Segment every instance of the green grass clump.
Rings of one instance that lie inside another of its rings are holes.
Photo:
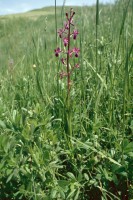
[[[70,101],[71,101],[71,124],[72,132],[71,136],[67,135],[65,130],[66,124],[66,79],[59,80],[59,73],[63,68],[54,56],[54,50],[61,41],[57,38],[56,29],[61,28],[65,17],[65,12],[69,10],[69,7],[62,7],[42,9],[19,15],[0,17],[0,127],[0,200],[12,199],[16,200],[20,199],[25,200],[49,200],[53,199],[62,200],[127,200],[133,200],[133,194],[133,88],[133,4],[131,0],[125,1],[118,1],[113,5],[101,5],[98,0],[96,6],[88,7],[73,7],[76,13],[75,18],[75,22],[79,32],[78,38],[76,46],[80,47],[80,68],[74,71],[71,77],[72,81]]]

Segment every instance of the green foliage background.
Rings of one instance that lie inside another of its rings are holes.
[[[58,37],[56,39],[56,28],[61,28],[64,20],[65,12],[69,10],[69,7],[46,8],[29,12],[24,14],[0,17],[0,127],[0,200],[18,199],[49,200],[54,199],[61,200],[65,199],[74,200],[96,200],[133,199],[133,88],[133,1],[117,1],[115,5],[100,5],[97,0],[97,5],[92,7],[73,7],[76,13],[75,18],[76,26],[80,33],[75,45],[80,48],[80,56],[79,58],[80,68],[74,71],[72,75],[71,101],[72,123],[72,137],[68,136],[65,131],[66,123],[65,115],[66,111],[65,99],[66,97],[66,79],[59,80],[59,73],[63,68],[58,59],[54,55],[54,49],[58,46],[62,45]]]

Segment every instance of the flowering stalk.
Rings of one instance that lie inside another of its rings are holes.
[[[68,94],[67,98],[69,98],[70,90],[70,76],[69,63],[69,58],[70,54],[69,56],[70,48],[70,26],[71,28],[70,24],[70,20],[68,20],[68,27],[69,25],[68,32],[68,45],[67,58],[67,79],[68,91],[67,96]]]
[[[62,64],[66,66],[67,72],[68,73],[62,72],[61,71],[62,76],[59,76],[63,78],[63,73],[67,78],[67,90],[68,88],[67,96],[71,95],[70,94],[70,88],[71,82],[70,77],[71,73],[70,66],[70,59],[74,53],[76,58],[77,56],[78,58],[80,50],[79,49],[75,47],[72,49],[70,49],[70,43],[71,37],[75,40],[76,40],[78,33],[79,35],[78,30],[74,29],[71,33],[71,25],[74,28],[73,17],[75,15],[75,11],[74,13],[73,9],[70,9],[70,17],[67,12],[66,15],[66,19],[68,20],[64,23],[64,27],[61,29],[59,29],[58,34],[61,39],[62,39],[65,49],[65,51],[60,49],[58,46],[55,50],[55,56],[58,57],[59,57],[60,53],[64,53],[66,56],[67,54],[66,58],[61,58],[61,60]],[[73,67],[77,68],[78,63]]]
[[[73,71],[75,68],[79,68],[79,64],[77,62],[71,69],[70,66],[70,59],[71,59],[73,55],[77,58],[79,55],[80,50],[79,49],[75,47],[71,49],[70,43],[71,39],[76,40],[78,34],[79,34],[77,29],[74,29],[73,16],[74,18],[75,13],[72,8],[71,10],[70,8],[70,14],[66,13],[66,22],[64,23],[64,27],[61,29],[59,29],[58,34],[59,36],[62,40],[64,47],[65,50],[61,50],[58,46],[55,50],[55,56],[58,57],[59,57],[60,54],[64,54],[65,56],[61,58],[61,61],[64,66],[66,66],[66,71],[60,73],[60,78],[67,77],[67,112],[68,114],[67,119],[68,129],[69,135],[71,132],[71,125],[70,102],[70,98],[71,80],[71,75]]]

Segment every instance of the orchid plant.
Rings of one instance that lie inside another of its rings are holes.
[[[60,78],[67,77],[67,96],[66,101],[67,99],[66,106],[66,116],[65,127],[67,123],[66,133],[67,133],[72,136],[71,121],[71,113],[70,98],[71,80],[71,75],[73,71],[75,68],[79,68],[79,64],[77,63],[72,67],[70,62],[73,57],[77,58],[79,57],[80,49],[76,47],[71,48],[71,40],[76,40],[79,33],[77,29],[75,29],[75,26],[73,20],[75,13],[71,7],[69,15],[67,12],[66,15],[66,21],[64,22],[64,26],[63,28],[58,30],[58,34],[60,39],[62,40],[64,48],[62,49],[59,47],[58,47],[53,51],[55,51],[55,55],[56,57],[60,57],[60,61],[65,67],[66,65],[66,70],[61,72],[60,73]]]

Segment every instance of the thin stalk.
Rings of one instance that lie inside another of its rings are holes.
[[[57,8],[56,4],[56,0],[55,1],[55,24],[56,36],[56,47],[57,45],[57,13],[56,6]]]
[[[67,57],[67,110],[68,114],[67,118],[68,128],[68,133],[71,137],[71,120],[70,105],[70,73],[69,62],[70,54],[69,56],[70,48],[70,21],[69,19],[69,23],[68,36],[68,42]]]
[[[99,18],[99,0],[97,0],[96,5],[96,69],[98,69],[98,32]]]
[[[56,37],[55,39],[56,43],[56,47],[57,45],[57,8],[56,10],[57,7],[56,0],[55,1],[55,28],[56,36],[55,34]],[[57,91],[59,97],[59,80],[57,77]],[[57,76],[58,78],[59,70],[59,66],[58,64],[57,71]]]
[[[69,99],[70,93],[70,73],[69,64],[69,60],[70,54],[69,56],[70,48],[70,23],[69,21],[69,25],[68,36],[68,47],[67,51],[68,49],[67,56],[67,87],[68,91],[67,95],[67,99]]]
[[[96,5],[96,39],[95,37],[96,43],[96,71],[98,74],[98,32],[99,18],[99,0],[97,0]],[[97,110],[96,106],[97,108],[96,104],[95,102],[95,104],[94,113],[95,111],[94,116],[94,120],[96,123],[97,115]],[[95,89],[95,96],[96,98],[98,94],[97,93],[97,89]],[[97,83],[97,79],[96,81],[97,77],[95,77],[95,83]]]
[[[118,45],[116,56],[116,59],[118,59],[119,51],[120,46],[121,38],[124,28],[126,17],[127,17],[128,9],[130,1],[131,0],[129,0],[125,6],[123,14],[122,23],[121,24],[119,36]]]

